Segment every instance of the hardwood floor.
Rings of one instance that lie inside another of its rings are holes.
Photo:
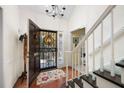
[[[66,82],[66,78],[62,78],[57,80],[44,84],[38,85],[36,85],[36,80],[34,80],[30,87],[33,88],[65,88],[66,87],[65,82]],[[73,78],[72,77],[71,74],[72,76],[72,68],[70,66],[68,69],[69,75],[69,79]],[[66,72],[66,68],[65,67],[61,69],[64,70],[62,71]],[[76,71],[77,72],[76,74],[76,76],[78,72]]]
[[[57,80],[44,84],[38,85],[36,84],[36,80],[33,81],[30,87],[31,88],[65,88],[66,86],[65,87],[66,78],[62,78]],[[14,88],[27,88],[27,79],[26,79],[22,81],[22,78],[19,78],[14,86]],[[70,67],[68,67],[69,77],[70,80],[72,77],[72,68]],[[66,74],[66,68],[64,68],[66,67],[62,68],[62,69]],[[76,76],[78,72],[76,70]],[[75,70],[74,69],[74,71],[75,71]]]
[[[68,72],[69,74],[68,78],[71,79],[72,79],[72,67],[68,67]],[[66,68],[64,68],[66,67],[62,68],[62,69],[66,74]],[[75,69],[73,69],[73,75],[75,75]],[[76,76],[78,76],[78,71],[76,71]]]
[[[36,86],[36,81],[35,79],[31,86],[31,88],[58,88],[65,87],[65,78],[63,78],[56,80],[45,84],[37,85]]]
[[[28,88],[27,83],[27,79],[22,80],[22,78],[19,78],[16,83],[15,82],[14,88]]]

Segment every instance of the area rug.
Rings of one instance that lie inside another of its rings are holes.
[[[64,71],[60,69],[55,69],[57,70],[46,71],[48,72],[42,72],[38,75],[37,80],[37,85],[43,84],[46,83],[51,82],[58,79],[65,77],[65,75]]]

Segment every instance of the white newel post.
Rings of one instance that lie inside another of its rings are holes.
[[[74,55],[72,50],[71,54],[72,52],[72,80],[73,78],[73,67],[74,61],[73,58],[74,60],[73,55]]]
[[[77,62],[76,57],[76,50],[75,52],[75,56],[74,54],[75,58],[75,79],[76,77],[76,60]]]
[[[113,26],[114,28],[113,17],[113,10],[111,13],[111,76],[113,76],[114,78],[115,74],[115,70],[114,72],[115,67],[114,54],[114,38],[113,40],[114,31]]]
[[[100,67],[100,71],[103,72],[104,70],[104,63],[103,50],[103,20],[101,23],[101,49],[100,50],[101,54]]]
[[[88,51],[88,39],[87,37],[86,43],[87,51],[87,55],[85,56],[87,56],[86,69],[86,75],[89,76],[89,61],[88,57],[89,59],[88,54],[89,54]]]
[[[95,71],[95,43],[94,32],[93,33],[93,71]],[[92,80],[95,80],[95,76],[92,72]]]

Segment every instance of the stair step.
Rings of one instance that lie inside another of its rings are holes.
[[[96,83],[96,79],[95,81],[93,80],[92,79],[92,75],[89,74],[89,76],[84,75],[80,77],[82,78],[82,79],[88,83],[94,88],[98,88],[97,84]]]
[[[72,80],[81,88],[83,88],[83,83],[81,79],[79,78],[80,79],[76,78]]]
[[[124,84],[121,83],[121,76],[116,74],[115,77],[111,77],[111,73],[110,72],[105,70],[102,72],[100,70],[96,70],[98,71],[93,72],[94,74],[100,77],[113,83],[116,85],[117,85],[124,88]]]
[[[124,68],[124,60],[122,60],[118,63],[115,64],[118,66]]]
[[[66,88],[69,88],[69,86],[66,86]]]
[[[68,80],[68,84],[71,88],[75,88],[75,86],[74,81],[70,80],[69,82]]]

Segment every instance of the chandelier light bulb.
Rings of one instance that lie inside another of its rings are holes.
[[[64,16],[64,14],[61,14],[61,16]]]
[[[44,10],[47,12],[49,12],[49,10]]]
[[[65,10],[67,8],[63,7],[62,9]]]
[[[51,15],[54,17],[55,17],[55,15]]]

